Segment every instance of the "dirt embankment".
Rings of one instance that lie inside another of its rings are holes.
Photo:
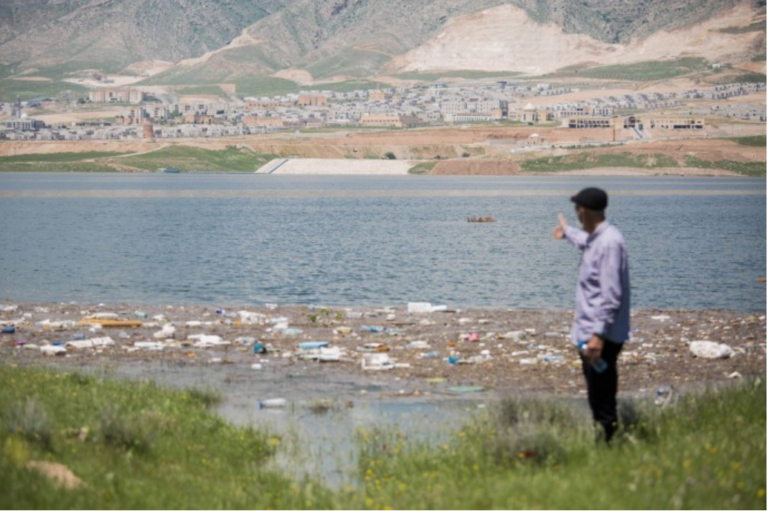
[[[519,163],[511,161],[485,160],[470,160],[463,159],[459,160],[451,160],[438,163],[429,174],[436,175],[516,175],[521,173]]]
[[[248,147],[260,153],[277,155],[281,157],[335,159],[382,159],[390,152],[399,160],[439,160],[431,173],[441,175],[510,175],[521,173],[520,162],[530,159],[557,157],[583,152],[593,155],[631,154],[673,158],[678,165],[667,169],[634,169],[636,175],[674,174],[679,175],[733,175],[728,172],[687,168],[687,160],[694,158],[707,161],[765,162],[765,147],[746,146],[727,139],[699,137],[686,139],[647,141],[631,141],[620,145],[585,148],[562,147],[571,144],[578,147],[586,140],[611,140],[613,130],[576,130],[537,126],[527,127],[490,127],[419,129],[401,131],[304,133],[296,135],[284,133],[258,136],[224,137],[212,139],[183,139],[175,141],[9,141],[0,143],[0,156],[31,154],[102,152],[145,153],[175,144],[211,150],[222,150],[232,145]],[[596,168],[599,175],[625,175],[629,169]],[[749,125],[743,135],[753,134],[758,127]],[[128,165],[117,158],[113,163]],[[120,171],[128,171],[133,169],[114,167]],[[535,139],[540,145],[530,145]]]

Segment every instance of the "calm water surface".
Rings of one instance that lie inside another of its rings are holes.
[[[755,281],[766,276],[766,179],[726,178],[449,177],[345,177],[218,175],[1,174],[0,179],[0,231],[4,243],[0,256],[0,299],[31,301],[242,304],[283,303],[345,305],[401,304],[421,300],[463,306],[558,309],[572,308],[579,253],[567,244],[549,238],[559,211],[576,223],[569,196],[585,186],[602,186],[611,194],[609,217],[624,232],[629,250],[635,308],[717,308],[765,311],[766,285]],[[492,224],[467,224],[466,216],[491,214],[499,221]]]

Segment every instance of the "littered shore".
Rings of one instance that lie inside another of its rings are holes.
[[[175,372],[188,370],[243,378],[250,374],[278,385],[300,374],[310,380],[341,379],[363,385],[367,383],[382,384],[400,396],[438,396],[458,386],[504,392],[576,395],[584,394],[580,360],[569,339],[571,311],[452,309],[409,313],[407,306],[371,307],[244,306],[216,307],[177,305],[139,307],[125,304],[23,303],[0,302],[0,357],[7,363],[25,366],[52,366],[65,369],[117,367],[128,373],[173,367]],[[619,360],[622,392],[645,393],[663,386],[687,387],[766,373],[766,314],[717,310],[633,310],[631,340],[626,343]],[[710,341],[720,346],[723,358],[704,358],[693,353],[694,341]]]

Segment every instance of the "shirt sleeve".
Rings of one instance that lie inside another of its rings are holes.
[[[582,251],[585,247],[589,235],[586,231],[572,227],[573,226],[566,226],[564,230],[564,236],[566,240]]]
[[[599,265],[599,276],[600,296],[595,314],[595,321],[593,325],[593,333],[601,336],[605,334],[609,326],[613,324],[620,307],[623,293],[621,278],[622,270],[623,249],[620,243],[611,243],[606,246]]]

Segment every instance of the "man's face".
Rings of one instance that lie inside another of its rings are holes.
[[[586,227],[586,218],[587,212],[586,208],[583,207],[577,204],[576,203],[575,208],[576,215],[582,227]]]

